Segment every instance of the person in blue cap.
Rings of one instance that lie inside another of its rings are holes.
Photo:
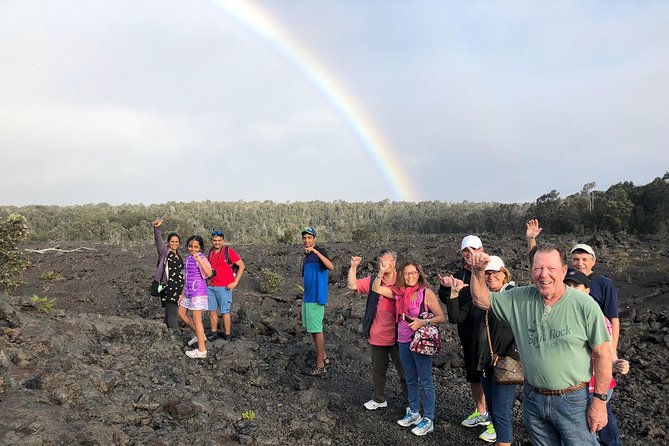
[[[302,311],[302,325],[312,334],[316,356],[316,363],[314,368],[306,372],[310,376],[326,377],[326,370],[325,365],[329,362],[325,350],[325,343],[323,329],[324,310],[328,299],[328,273],[335,268],[326,251],[323,247],[316,245],[317,231],[312,226],[307,226],[301,232],[304,248],[303,272],[302,270],[304,289]]]

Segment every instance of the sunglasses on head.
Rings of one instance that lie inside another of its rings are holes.
[[[211,236],[223,236],[223,232],[221,231],[212,231],[211,234]]]

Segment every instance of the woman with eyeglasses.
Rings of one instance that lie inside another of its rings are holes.
[[[478,366],[486,402],[490,413],[492,422],[479,437],[488,442],[495,442],[500,446],[510,445],[513,441],[512,420],[512,410],[517,388],[516,384],[498,384],[495,379],[495,370],[493,364],[493,352],[495,357],[511,357],[516,360],[520,360],[512,330],[509,324],[498,319],[492,311],[487,311],[476,308],[476,311],[482,312],[483,316],[478,331],[478,339],[476,343]],[[485,271],[485,282],[491,292],[498,292],[515,287],[511,279],[511,274],[500,257],[496,256],[491,256]],[[491,335],[488,341],[488,331]]]
[[[183,271],[183,261],[179,253],[180,241],[180,236],[176,233],[169,233],[167,239],[167,246],[162,239],[161,226],[163,222],[162,218],[152,222],[154,233],[155,244],[159,255],[158,265],[154,274],[154,280],[166,285],[160,292],[161,303],[165,311],[165,316],[164,320],[168,328],[173,329],[179,329],[177,311],[179,299],[183,291],[184,284]]]
[[[184,262],[184,269],[185,283],[183,295],[179,303],[179,316],[195,335],[188,343],[189,347],[197,344],[197,348],[186,352],[187,357],[194,358],[207,358],[204,329],[202,318],[202,312],[208,310],[208,296],[206,279],[212,275],[211,265],[202,251],[204,244],[203,240],[200,236],[194,235],[187,240],[189,255]],[[192,310],[192,318],[188,315],[187,310]]]
[[[435,392],[432,375],[432,356],[412,352],[409,347],[416,331],[421,327],[428,325],[435,325],[445,321],[445,317],[435,293],[428,287],[426,278],[417,262],[407,262],[401,267],[395,286],[386,287],[381,285],[381,280],[385,273],[392,267],[390,262],[380,262],[378,274],[372,284],[373,291],[387,298],[395,300],[398,320],[398,338],[400,358],[404,371],[408,389],[409,405],[403,418],[396,422],[401,426],[406,427],[417,425],[411,430],[415,435],[422,436],[434,431],[433,423],[435,415]],[[431,312],[435,317],[427,319],[420,318],[421,307],[424,301],[426,311]],[[422,388],[423,394],[423,417],[420,413],[420,392]]]

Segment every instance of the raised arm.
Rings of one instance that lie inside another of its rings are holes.
[[[490,309],[490,292],[485,282],[485,268],[489,261],[489,255],[483,252],[472,251],[471,260],[470,264],[472,268],[472,275],[470,289],[472,300],[475,306],[485,310]]]
[[[350,266],[347,277],[347,287],[352,290],[357,291],[357,268],[360,264],[362,259],[360,256],[351,256]]]
[[[159,255],[164,255],[167,251],[167,247],[165,243],[162,238],[161,227],[163,220],[158,218],[151,223],[153,227],[154,235],[154,239],[155,245]]]
[[[385,286],[381,285],[382,278],[385,272],[386,272],[392,267],[390,262],[381,262],[379,266],[379,270],[377,274],[372,282],[372,290],[380,295],[390,299],[394,299],[394,294],[390,288]]]
[[[537,219],[530,219],[526,224],[526,236],[528,247],[528,251],[530,251],[537,245],[536,239],[540,234],[542,230]]]

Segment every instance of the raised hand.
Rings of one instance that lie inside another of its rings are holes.
[[[454,285],[454,281],[455,279],[453,275],[450,275],[442,276],[438,274],[439,280],[440,285],[441,285],[448,288],[452,288]]]
[[[355,267],[356,268],[361,264],[362,258],[361,256],[352,256],[351,259],[350,263],[351,267]]]
[[[542,230],[537,219],[530,219],[526,224],[526,238],[529,239],[536,239],[540,234]]]
[[[468,253],[469,263],[473,270],[479,271],[484,271],[491,257],[487,253],[480,251],[476,251],[469,247],[465,248]]]
[[[150,223],[157,228],[161,226],[163,222],[163,219],[157,219]]]

